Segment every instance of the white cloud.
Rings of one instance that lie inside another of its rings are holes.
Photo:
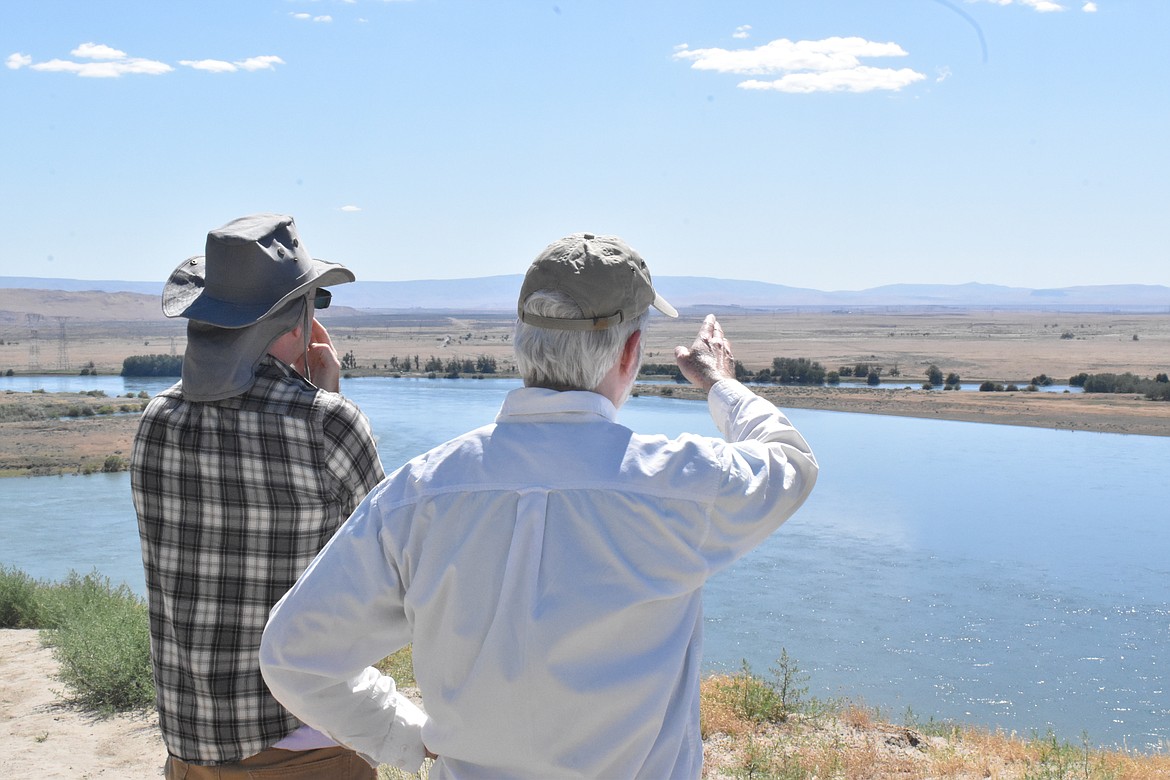
[[[55,59],[44,62],[32,64],[30,56],[16,61],[34,70],[46,72],[65,72],[88,78],[115,78],[125,75],[160,75],[174,70],[171,66],[159,61],[127,56],[124,52],[102,44],[86,42],[71,51],[72,56],[94,61],[80,62],[71,60]],[[13,58],[9,57],[9,67],[13,69]]]
[[[347,205],[340,207],[339,211],[348,212],[359,212],[363,209],[355,205]]]
[[[858,93],[879,90],[899,90],[910,84],[925,79],[924,75],[908,68],[897,70],[860,66],[851,69],[820,72],[804,72],[788,74],[774,81],[749,80],[739,83],[740,88],[754,90],[770,90],[788,93],[807,94],[817,92],[851,92]]]
[[[675,48],[674,59],[691,61],[692,69],[753,76],[781,75],[775,80],[750,79],[739,84],[744,89],[805,93],[828,91],[866,92],[876,90],[899,90],[912,83],[925,79],[925,75],[908,68],[896,70],[862,65],[861,58],[908,56],[898,44],[873,42],[857,37],[832,37],[817,41],[794,41],[779,39],[751,49],[728,50],[719,48],[691,49],[685,46]]]
[[[1060,3],[1053,0],[983,0],[981,1],[1003,6],[1007,6],[1015,3],[1032,8],[1037,11],[1043,13],[1065,11],[1065,7]],[[981,0],[967,0],[967,2],[978,2]]]
[[[190,60],[181,60],[178,64],[198,70],[217,73],[234,72],[238,70],[237,66],[230,62],[221,60],[207,59],[194,61]]]
[[[752,29],[751,25],[742,25],[738,27],[732,35],[733,38],[738,39],[745,39],[750,37],[750,30]]]
[[[294,19],[303,20],[310,20],[312,17],[312,15],[307,13],[301,12],[290,12],[290,17],[291,15]]]
[[[1093,13],[1097,12],[1098,8],[1096,2],[1085,2],[1082,7],[1082,10],[1087,13]]]
[[[328,15],[321,15],[313,18],[313,21],[319,23],[328,23],[333,21],[332,17]]]
[[[106,45],[89,42],[80,45],[70,52],[76,60],[56,58],[34,64],[31,56],[15,52],[6,59],[7,68],[14,70],[26,67],[36,71],[69,73],[88,78],[116,78],[125,75],[161,75],[175,70],[170,64],[150,59],[129,56],[124,52]],[[284,62],[279,56],[265,55],[234,62],[214,59],[180,60],[179,65],[206,72],[221,73],[270,69]]]
[[[170,72],[174,69],[165,63],[139,58],[127,58],[122,60],[90,62],[78,62],[56,59],[30,65],[32,70],[48,72],[65,72],[88,78],[116,78],[126,75],[160,75]]]
[[[249,58],[235,63],[239,68],[249,71],[253,71],[267,69],[275,69],[275,65],[285,64],[283,60],[278,56],[272,55],[266,55]]]
[[[949,67],[944,66],[936,70],[937,72],[936,83],[940,83],[948,79],[952,75],[951,71]]]
[[[846,38],[835,37],[817,41],[794,41],[779,39],[752,49],[729,50],[717,48],[680,50],[673,55],[676,59],[691,60],[693,69],[745,75],[762,75],[781,72],[806,70],[821,71],[845,69],[859,65],[861,57],[906,56],[906,52],[898,45],[891,43],[875,43],[856,37]]]
[[[119,60],[126,59],[126,53],[103,44],[96,44],[91,42],[87,42],[80,45],[71,51],[71,55],[82,58],[104,60]]]

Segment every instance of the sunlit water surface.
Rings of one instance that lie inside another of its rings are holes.
[[[1079,741],[1085,731],[1093,743],[1151,749],[1170,742],[1170,522],[1170,438],[1083,433],[794,409],[789,416],[807,437],[823,466],[819,484],[804,508],[760,548],[709,582],[706,592],[706,667],[736,671],[744,659],[765,675],[783,648],[809,676],[809,695],[859,698],[893,718],[950,719]],[[95,569],[142,592],[143,578],[127,474],[0,480],[0,563],[51,579]],[[346,379],[342,390],[360,404],[372,421],[387,471],[434,444],[492,419],[513,380]],[[634,397],[622,411],[621,421],[641,433],[716,432],[701,402]],[[162,389],[169,382],[82,378],[39,378],[46,391],[101,388],[111,395]],[[35,378],[5,378],[0,389],[30,390]]]

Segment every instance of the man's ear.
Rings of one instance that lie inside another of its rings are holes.
[[[639,368],[638,364],[641,353],[640,346],[641,332],[639,329],[629,336],[623,347],[620,363],[623,373],[630,371],[631,369],[636,372]]]

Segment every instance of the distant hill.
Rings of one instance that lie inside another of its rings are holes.
[[[163,319],[159,294],[148,295],[132,292],[73,291],[64,290],[11,288],[0,284],[0,324],[36,324],[38,319],[43,321],[39,328],[48,329],[53,319],[62,318],[95,322],[149,322]]]
[[[1170,287],[1157,285],[1108,285],[1042,289],[1020,288],[986,284],[932,285],[896,284],[855,291],[824,291],[759,282],[697,277],[664,277],[656,279],[656,287],[672,304],[683,310],[750,310],[805,309],[845,310],[880,307],[913,308],[954,308],[1086,311],[1170,312]],[[465,279],[386,282],[360,281],[335,288],[337,308],[383,311],[435,310],[511,312],[523,277],[517,274]],[[42,304],[51,300],[53,316],[68,310],[71,292],[81,297],[71,299],[79,306],[120,309],[126,319],[146,319],[162,315],[158,303],[162,282],[95,281],[26,277],[0,277],[0,313],[12,316],[33,311],[49,314]],[[30,296],[30,290],[49,291],[56,295]],[[118,319],[118,311],[105,311],[110,319]],[[102,297],[121,293],[128,298]]]
[[[97,292],[130,292],[157,296],[161,295],[163,283],[114,280],[82,280],[58,278],[0,276],[0,289],[12,288],[80,292],[90,291]]]

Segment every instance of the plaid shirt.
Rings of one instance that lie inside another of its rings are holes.
[[[194,764],[234,763],[273,745],[302,724],[270,695],[259,670],[258,652],[269,609],[280,599],[369,490],[384,477],[366,416],[349,400],[314,387],[282,363],[268,356],[259,366],[255,386],[241,395],[214,402],[185,402],[180,383],[157,395],[145,410],[134,442],[131,470],[133,498],[138,517],[150,610],[152,660],[161,728],[169,753]]]

